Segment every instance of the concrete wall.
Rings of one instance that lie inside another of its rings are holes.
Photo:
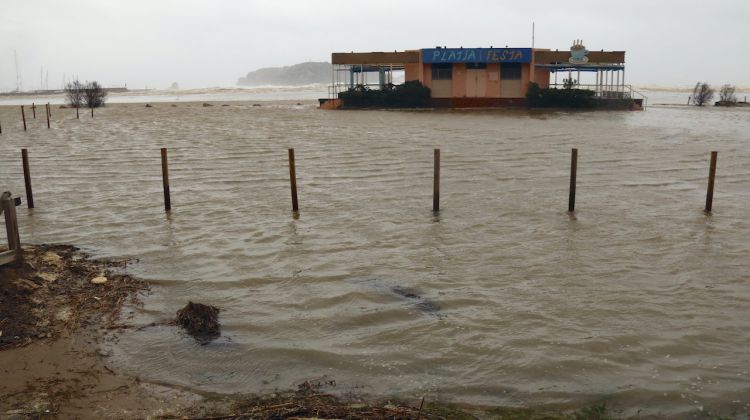
[[[522,85],[521,80],[501,80],[501,98],[519,98],[524,96],[522,90]]]
[[[466,97],[466,68],[465,64],[461,63],[454,63],[452,66],[452,81],[453,97]]]
[[[420,80],[420,76],[419,72],[420,64],[418,63],[405,63],[405,81],[411,81],[416,80],[416,81]]]
[[[431,65],[429,64],[422,64],[420,67],[421,73],[420,82],[421,80],[422,84],[430,88],[432,88],[432,78]]]
[[[454,85],[452,80],[433,80],[431,90],[432,88],[432,97],[437,98],[450,98],[454,96],[453,87]]]
[[[535,74],[535,81],[541,88],[545,88],[549,87],[550,81],[550,70],[542,68],[537,68]]]

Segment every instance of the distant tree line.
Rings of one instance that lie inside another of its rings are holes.
[[[68,83],[65,87],[66,99],[68,104],[75,108],[79,108],[83,106],[90,108],[96,108],[104,106],[107,94],[103,87],[96,81],[83,83],[77,80]]]

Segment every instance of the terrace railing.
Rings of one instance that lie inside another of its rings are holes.
[[[615,99],[642,99],[644,108],[646,107],[648,98],[642,93],[633,89],[631,85],[617,85],[577,84],[572,87],[579,89],[587,89],[595,92],[595,96],[600,98]],[[558,83],[551,83],[548,87],[558,89],[564,89],[566,85]]]

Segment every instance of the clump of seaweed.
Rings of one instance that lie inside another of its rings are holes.
[[[178,311],[176,320],[177,324],[183,328],[198,341],[204,343],[210,342],[220,336],[220,325],[218,321],[219,308],[212,306],[190,301],[186,306]]]

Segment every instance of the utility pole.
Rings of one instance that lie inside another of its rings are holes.
[[[16,91],[19,92],[21,91],[21,84],[18,65],[17,54],[16,50],[14,48],[14,56],[16,75]]]

